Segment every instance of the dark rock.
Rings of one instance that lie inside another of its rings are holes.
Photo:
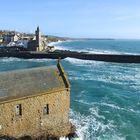
[[[59,140],[59,138],[54,136],[48,135],[46,136],[41,136],[35,139],[36,140]]]
[[[6,136],[0,136],[0,140],[17,140],[17,139],[12,137]]]
[[[23,136],[25,137],[20,137],[19,140],[32,140],[31,136]]]
[[[73,138],[77,138],[79,136],[75,133],[71,133],[68,135],[67,136],[69,139],[70,140]]]

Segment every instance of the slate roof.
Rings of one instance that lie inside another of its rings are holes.
[[[20,70],[5,72],[1,72],[0,75],[0,103],[4,101],[7,101],[20,98],[31,96],[35,96],[44,93],[46,93],[53,90],[67,88],[66,85],[67,79],[64,78],[68,78],[63,75],[64,74],[59,67],[55,66],[50,66],[52,67],[44,67],[28,69]]]

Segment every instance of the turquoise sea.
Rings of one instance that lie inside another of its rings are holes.
[[[71,100],[70,119],[75,125],[77,129],[77,133],[81,140],[140,140],[140,64],[126,64],[112,63],[83,60],[68,58],[61,61],[62,64],[69,78],[71,85]],[[90,53],[125,53],[140,54],[140,40],[82,40],[78,41],[74,41],[60,42],[54,45],[58,48],[89,52]],[[19,69],[52,65],[57,63],[57,60],[39,59],[35,60],[35,59],[26,60],[14,58],[0,58],[0,71],[5,71],[10,70]]]

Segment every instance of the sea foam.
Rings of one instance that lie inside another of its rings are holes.
[[[125,139],[121,137],[119,133],[115,133],[116,129],[116,126],[115,126],[113,121],[109,121],[107,122],[109,123],[105,124],[99,119],[104,119],[104,116],[100,115],[99,116],[98,109],[96,108],[90,108],[89,110],[91,111],[91,115],[83,115],[78,112],[71,110],[70,117],[71,115],[71,122],[75,125],[77,130],[76,132],[81,140],[102,140],[103,138],[110,139],[110,138],[116,140],[120,140],[120,139],[124,140]],[[110,130],[110,133],[106,132],[109,130]],[[117,139],[114,139],[115,138]]]

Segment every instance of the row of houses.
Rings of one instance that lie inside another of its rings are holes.
[[[5,35],[1,35],[0,38],[0,43],[3,44],[7,44],[11,42],[17,41],[19,39],[17,35],[15,34],[3,34]]]

